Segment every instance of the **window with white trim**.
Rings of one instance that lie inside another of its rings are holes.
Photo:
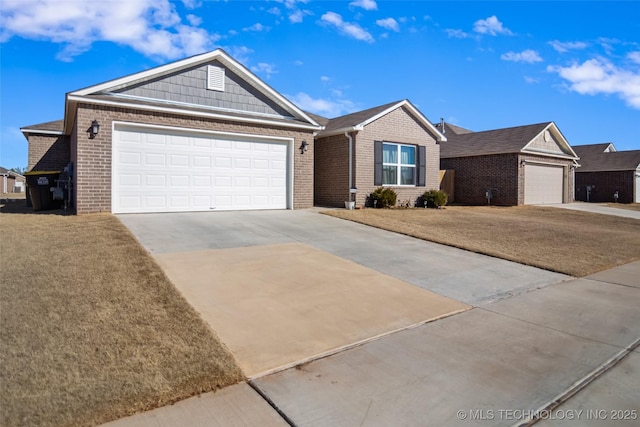
[[[408,145],[384,142],[382,148],[382,185],[411,186],[416,186],[416,147],[412,145]]]

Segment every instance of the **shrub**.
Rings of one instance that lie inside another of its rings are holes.
[[[397,200],[397,196],[396,192],[392,189],[387,187],[379,187],[370,195],[371,199],[374,204],[374,206],[383,208],[395,206]]]
[[[448,196],[445,192],[438,190],[430,190],[423,193],[422,197],[423,201],[427,201],[427,207],[432,207],[439,208],[446,205],[448,200]]]

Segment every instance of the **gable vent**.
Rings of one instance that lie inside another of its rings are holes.
[[[220,91],[225,91],[225,69],[220,67],[212,66],[208,66],[207,73],[207,89],[211,90]]]

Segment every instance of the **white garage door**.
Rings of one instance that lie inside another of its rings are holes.
[[[563,168],[543,165],[526,164],[525,167],[525,193],[524,204],[544,204],[563,203],[563,191],[564,187],[563,174]]]
[[[288,205],[288,187],[287,142],[222,135],[208,135],[129,127],[120,127],[115,130],[113,140],[112,213],[174,212],[221,210],[286,209]]]

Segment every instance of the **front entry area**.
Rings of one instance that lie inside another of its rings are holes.
[[[192,131],[148,126],[128,125],[115,125],[113,138],[112,191],[112,213],[176,212],[223,210],[286,209],[291,207],[290,180],[290,140],[251,135]]]

